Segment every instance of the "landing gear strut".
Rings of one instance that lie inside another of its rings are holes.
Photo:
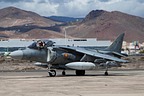
[[[108,76],[108,66],[106,66],[106,70],[104,74],[106,76]]]

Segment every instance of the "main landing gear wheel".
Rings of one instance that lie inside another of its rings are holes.
[[[63,76],[67,75],[66,74],[65,70],[63,70],[62,73]]]
[[[51,70],[48,72],[50,77],[55,77],[56,75],[56,71],[55,70]]]
[[[76,75],[79,76],[84,76],[85,74],[85,70],[76,70]]]

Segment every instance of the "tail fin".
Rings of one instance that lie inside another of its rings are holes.
[[[125,34],[124,33],[120,34],[117,38],[110,46],[103,50],[106,51],[112,51],[116,52],[121,53],[122,46],[123,40]]]

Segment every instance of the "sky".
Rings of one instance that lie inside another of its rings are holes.
[[[0,0],[0,9],[7,7],[13,6],[24,10],[31,11],[35,12],[43,16],[60,16],[77,17],[85,17],[90,11],[94,10],[98,10],[115,11],[120,11],[129,14],[139,16],[144,18],[144,0]]]

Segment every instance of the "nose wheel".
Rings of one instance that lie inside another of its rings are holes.
[[[48,72],[50,77],[55,77],[56,75],[56,71],[55,70],[51,70]]]

